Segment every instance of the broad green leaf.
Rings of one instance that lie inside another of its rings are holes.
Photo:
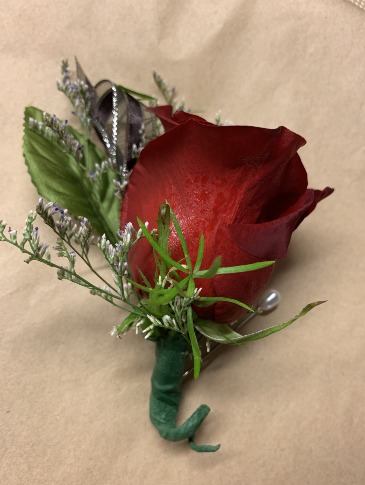
[[[214,322],[206,320],[198,320],[194,322],[196,329],[204,336],[216,342],[223,344],[232,344],[241,345],[247,342],[260,339],[268,336],[281,330],[290,325],[298,319],[303,316],[315,307],[326,302],[322,301],[318,301],[309,304],[303,308],[301,312],[287,322],[264,329],[251,334],[245,335],[243,336],[233,330],[228,325],[222,324],[218,324]]]
[[[143,234],[151,245],[160,256],[165,263],[170,267],[173,267],[183,272],[187,273],[188,271],[179,263],[173,260],[166,251],[163,250],[159,245],[153,238],[144,223],[137,217],[137,221],[141,229]]]
[[[119,208],[120,202],[114,194],[114,186],[112,180],[112,174],[104,174],[104,187],[98,198],[95,188],[83,169],[79,166],[72,156],[65,152],[57,141],[49,138],[29,127],[28,121],[30,117],[39,121],[43,120],[42,111],[32,107],[26,107],[25,115],[23,149],[25,161],[32,180],[40,195],[51,201],[56,202],[70,211],[74,216],[83,216],[89,219],[92,225],[99,235],[105,233],[111,242],[116,242],[116,235],[119,225]],[[85,138],[75,130],[69,127],[69,131],[85,148],[85,164],[87,168],[92,167],[96,163],[100,163],[104,157],[94,144]]]
[[[254,312],[254,310],[250,307],[242,302],[238,300],[224,297],[200,297],[197,303],[196,302],[197,306],[203,307],[212,305],[218,302],[226,302],[235,304],[244,308],[250,311],[250,312]]]
[[[187,310],[187,324],[188,332],[192,348],[193,355],[194,369],[194,379],[198,378],[200,372],[201,362],[201,355],[199,345],[196,336],[194,328],[193,317],[192,312],[192,308],[189,306]]]

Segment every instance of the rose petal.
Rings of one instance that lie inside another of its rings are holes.
[[[196,115],[179,110],[173,113],[173,109],[171,105],[165,105],[161,106],[152,108],[147,108],[147,112],[148,111],[154,114],[159,117],[163,125],[165,132],[166,132],[184,122],[192,119],[203,124],[215,126],[202,118]]]
[[[151,224],[155,221],[159,205],[165,200],[169,202],[189,232],[195,224],[199,232],[209,233],[221,223],[252,223],[266,215],[262,213],[264,205],[262,201],[268,193],[270,198],[276,197],[283,178],[286,192],[299,192],[298,197],[305,191],[306,179],[304,168],[302,168],[302,181],[299,185],[294,175],[288,180],[281,165],[287,166],[296,150],[305,140],[283,127],[273,130],[250,127],[222,127],[203,125],[192,120],[188,120],[150,143],[143,151],[137,165],[131,175],[122,209],[121,219],[123,224],[127,213],[131,217],[147,215]],[[148,199],[148,208],[143,201]],[[263,178],[264,184],[259,184]]]
[[[297,202],[291,212],[275,220],[258,224],[231,224],[228,226],[233,239],[240,248],[247,253],[261,260],[275,260],[283,258],[286,254],[292,233],[298,226],[303,219],[313,211],[319,201],[331,194],[334,190],[327,187],[323,191],[308,189],[302,197]]]
[[[178,125],[169,107],[162,107],[159,112],[174,128],[152,142],[142,151],[139,161],[131,174],[121,212],[121,225],[131,221],[135,226],[137,217],[150,223],[150,228],[155,228],[159,205],[168,200],[181,225],[192,260],[196,259],[199,237],[203,233],[205,237],[205,252],[201,269],[208,268],[216,256],[222,255],[222,265],[229,266],[253,263],[258,260],[275,259],[285,254],[292,232],[306,215],[312,211],[319,200],[331,193],[331,189],[320,191],[307,190],[307,178],[305,170],[296,151],[306,142],[303,138],[283,127],[272,130],[252,127],[220,127],[187,119]],[[271,267],[249,273],[217,276],[212,280],[197,280],[197,285],[202,287],[202,295],[223,296],[241,300],[250,305],[257,299],[272,271]],[[153,252],[147,241],[141,240],[130,253],[130,260],[134,278],[138,278],[138,268],[152,281],[154,274]],[[225,303],[221,303],[197,312],[216,321],[230,321],[242,312],[241,308]],[[173,230],[169,242],[172,257],[177,261],[184,258],[177,235]]]

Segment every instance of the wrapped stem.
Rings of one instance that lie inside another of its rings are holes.
[[[208,414],[210,409],[207,405],[203,404],[197,408],[191,416],[179,426],[175,425],[181,397],[185,352],[188,348],[188,342],[182,337],[176,334],[171,336],[166,336],[156,341],[156,362],[151,381],[152,387],[150,401],[150,419],[163,438],[170,441],[179,441],[188,439],[191,448],[196,451],[201,452],[214,452],[218,450],[221,445],[197,445],[194,441],[194,435]]]

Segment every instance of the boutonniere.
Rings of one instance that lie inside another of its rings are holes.
[[[82,286],[125,312],[122,321],[114,325],[110,333],[121,337],[132,328],[156,348],[156,362],[151,381],[150,418],[162,437],[172,441],[187,440],[195,451],[216,451],[220,445],[198,445],[193,437],[209,412],[209,407],[203,403],[181,426],[176,424],[184,377],[191,361],[192,372],[196,380],[212,345],[239,345],[265,337],[286,327],[322,302],[311,302],[289,321],[246,335],[236,330],[253,312],[277,261],[285,256],[293,231],[333,189],[316,190],[308,189],[306,172],[297,152],[306,140],[286,128],[269,129],[244,126],[223,126],[218,117],[213,124],[189,112],[175,101],[176,93],[155,73],[155,82],[167,104],[159,106],[156,98],[107,81],[92,85],[78,63],[76,79],[72,79],[68,62],[62,62],[62,78],[57,87],[71,100],[78,127],[34,107],[25,108],[23,155],[32,180],[42,198],[28,216],[21,235],[0,220],[0,240],[13,245],[26,255],[26,262],[39,261],[57,270],[57,276]],[[105,279],[92,264],[90,245],[96,245],[102,253],[110,270],[110,279]],[[60,259],[51,258],[50,244],[43,242],[36,220],[38,216],[56,235],[55,253]],[[93,275],[99,277],[100,285],[77,273],[77,260],[83,260]],[[93,142],[95,134],[100,143]]]

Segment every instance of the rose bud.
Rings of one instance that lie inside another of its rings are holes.
[[[162,120],[166,133],[150,142],[142,152],[129,180],[121,210],[121,225],[131,222],[138,228],[137,218],[149,222],[149,229],[157,227],[157,215],[161,203],[168,202],[174,211],[182,229],[192,261],[196,259],[200,235],[205,234],[205,251],[201,269],[207,269],[218,255],[222,257],[221,266],[235,266],[262,261],[276,260],[285,257],[292,233],[298,226],[314,209],[318,202],[332,193],[333,189],[316,190],[307,188],[307,175],[297,151],[306,142],[303,138],[284,127],[269,129],[245,126],[216,126],[197,116],[182,112],[172,113],[171,106],[151,109]],[[224,275],[217,275],[213,278],[196,280],[196,286],[202,288],[201,296],[216,296],[232,298],[253,306],[272,273],[273,265],[253,272]],[[132,249],[129,260],[133,278],[140,283],[139,269],[152,283],[155,271],[153,251],[149,243],[142,239]],[[228,302],[220,302],[206,308],[195,308],[199,316],[219,322],[230,323],[242,317],[242,308]],[[183,259],[184,255],[177,234],[173,229],[169,241],[170,256],[176,261]]]

